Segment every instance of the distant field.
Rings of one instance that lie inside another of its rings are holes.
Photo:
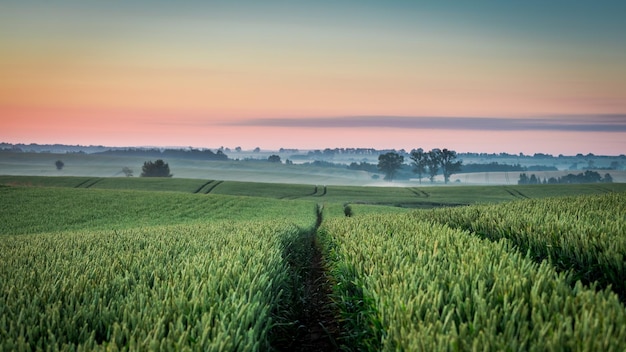
[[[501,202],[519,199],[589,194],[626,191],[626,183],[601,184],[551,185],[478,186],[457,186],[401,187],[345,186],[267,183],[174,178],[137,178],[115,177],[110,178],[21,176],[0,176],[0,184],[46,187],[62,187],[96,189],[160,191],[191,193],[198,195],[209,194],[269,198],[285,200],[305,200],[317,203],[367,205],[381,205],[410,208],[431,208],[441,206],[450,206]]]
[[[362,171],[349,170],[345,168],[334,168],[310,166],[277,164],[263,161],[209,161],[178,159],[164,159],[169,165],[174,178],[188,178],[226,180],[249,182],[294,183],[337,185],[361,185],[380,182],[372,179],[370,174]],[[124,175],[122,171],[122,167],[128,167],[134,171],[134,177],[140,176],[143,162],[151,159],[146,157],[116,157],[86,154],[7,153],[0,153],[0,175],[61,176],[115,177]],[[62,170],[57,170],[54,163],[60,159],[66,164]]]
[[[261,161],[211,161],[176,159],[166,159],[175,178],[209,179],[248,182],[295,184],[330,185],[431,187],[431,183],[424,179],[421,184],[418,180],[386,182],[380,177],[376,179],[372,178],[373,174],[363,171],[350,170],[344,167],[328,167],[278,164]],[[0,175],[59,176],[98,177],[123,177],[122,167],[128,167],[134,171],[134,176],[139,176],[144,162],[150,159],[146,157],[115,157],[103,155],[83,154],[17,153],[0,153]],[[486,173],[453,174],[451,178],[453,184],[457,179],[461,185],[516,185],[520,172],[490,172]],[[531,171],[526,174],[535,173],[540,179],[562,176],[568,173],[578,173],[582,171]],[[602,175],[608,172],[612,175],[614,182],[626,183],[626,171],[606,170],[596,170]],[[59,159],[65,163],[63,170],[57,170],[54,164]],[[441,176],[436,176],[436,185],[442,184],[443,180]]]

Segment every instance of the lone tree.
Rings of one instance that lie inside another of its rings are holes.
[[[55,165],[57,169],[58,170],[62,170],[64,166],[64,164],[61,160],[57,160],[55,163]]]
[[[133,170],[128,167],[123,167],[122,170],[123,174],[124,173],[126,177],[132,177],[133,175]]]
[[[460,161],[453,161],[457,158],[457,154],[455,151],[444,148],[441,152],[440,156],[441,160],[441,167],[444,178],[444,182],[448,183],[451,175],[460,171],[462,162]]]
[[[384,154],[379,155],[378,169],[385,173],[385,180],[391,181],[395,175],[397,170],[400,169],[404,161],[404,157],[396,153],[392,152],[389,152]]]
[[[142,169],[141,177],[170,177],[174,176],[170,173],[169,165],[162,160],[160,158],[154,162],[150,161],[144,162]]]
[[[422,148],[411,150],[410,157],[413,161],[414,168],[413,170],[418,176],[419,182],[421,185],[421,180],[426,171],[426,167],[427,155]]]

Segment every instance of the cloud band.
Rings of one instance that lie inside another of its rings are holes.
[[[459,130],[504,131],[564,131],[587,132],[626,132],[626,115],[617,114],[613,115],[580,115],[534,118],[499,118],[477,117],[412,117],[390,116],[358,116],[306,118],[262,118],[252,119],[226,124],[240,126],[279,127],[322,128],[386,128],[409,129],[436,129]]]

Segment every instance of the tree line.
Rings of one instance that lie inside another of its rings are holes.
[[[161,158],[191,159],[194,160],[205,160],[224,161],[229,160],[228,156],[221,150],[214,152],[208,149],[201,150],[199,149],[163,149],[163,150],[154,148],[150,149],[136,148],[129,148],[127,149],[117,149],[94,153],[98,155],[123,156],[143,156]]]
[[[598,172],[587,170],[584,173],[572,174],[571,173],[561,177],[551,177],[547,179],[540,180],[534,173],[529,176],[525,173],[520,174],[518,182],[519,185],[536,184],[569,184],[592,183],[612,183],[614,178],[608,173],[606,173],[603,178]]]
[[[432,184],[436,175],[441,171],[444,177],[444,182],[448,183],[451,175],[459,172],[463,161],[457,161],[457,155],[456,151],[445,148],[441,149],[435,148],[427,152],[420,148],[411,150],[409,156],[412,161],[413,171],[417,176],[420,183],[423,177],[428,176]],[[377,168],[385,174],[385,180],[391,181],[402,166],[404,162],[404,156],[394,152],[389,152],[379,155]]]

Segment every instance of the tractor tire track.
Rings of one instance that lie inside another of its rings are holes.
[[[505,187],[504,190],[509,194],[515,198],[522,199],[529,199],[531,198],[527,196],[518,190],[516,189],[509,189]]]
[[[205,183],[198,188],[192,193],[196,194],[199,193],[202,189],[214,182],[214,180],[209,180],[209,181]]]
[[[426,198],[430,197],[430,194],[424,191],[417,188],[409,188],[409,192],[410,191],[418,197],[426,197]]]
[[[312,196],[318,197],[322,197],[326,195],[327,193],[327,186],[323,186],[323,189],[321,194],[317,194],[319,191],[318,187],[316,185],[316,191],[314,195]]]
[[[512,191],[506,188],[504,188],[505,191],[513,197],[516,198],[520,197]]]
[[[218,181],[214,183],[204,192],[204,194],[208,194],[212,192],[215,188],[224,182],[225,181]]]
[[[610,193],[614,192],[614,191],[606,187],[601,186],[597,185],[596,187],[595,185],[595,188],[603,192],[604,193]]]
[[[85,185],[84,189],[85,188],[89,188],[102,181],[104,179],[98,178],[100,179],[95,179],[95,181],[89,184]]]
[[[516,189],[514,189],[514,193],[515,192],[521,197],[526,199],[530,199],[531,198],[527,196],[520,191]]]
[[[278,199],[282,199],[291,200],[299,199],[307,197],[318,197],[322,196],[318,194],[319,190],[319,188],[316,184],[312,193],[310,193],[303,195],[287,195],[279,197]]]
[[[323,206],[317,204],[317,221],[309,236],[302,236],[302,241],[299,245],[307,247],[309,254],[304,269],[302,299],[303,304],[301,310],[295,318],[299,325],[292,335],[286,336],[279,345],[273,346],[275,350],[280,351],[312,352],[335,351],[341,350],[338,344],[341,334],[341,327],[337,312],[331,298],[332,292],[332,285],[330,276],[324,264],[324,258],[317,240],[317,232],[323,220]]]
[[[86,180],[82,182],[81,182],[75,186],[73,187],[75,188],[79,188],[84,185],[93,180],[94,179],[88,179]]]

